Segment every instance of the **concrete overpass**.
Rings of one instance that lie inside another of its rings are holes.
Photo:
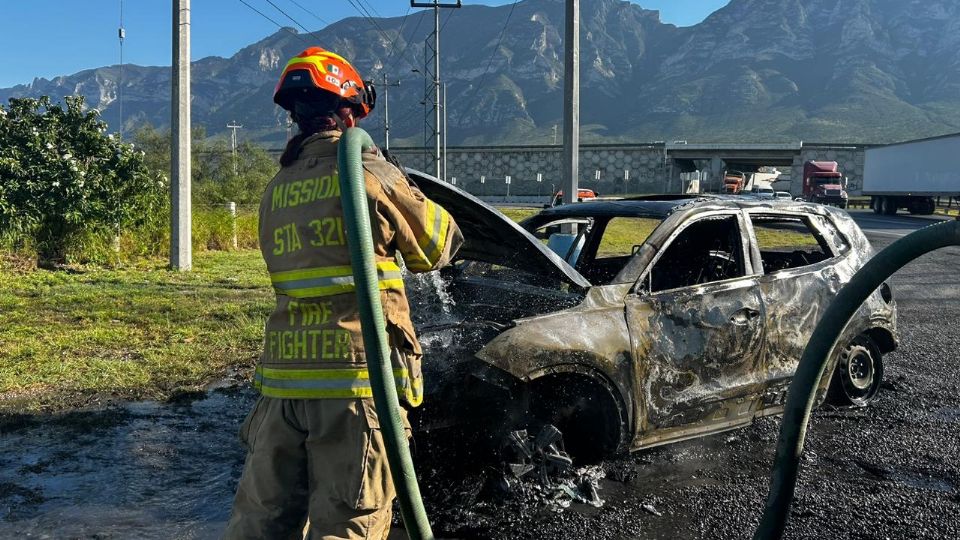
[[[802,190],[801,185],[802,166],[805,161],[813,159],[839,161],[844,174],[850,177],[851,186],[857,188],[861,183],[864,146],[852,146],[833,144],[775,143],[690,143],[676,141],[664,144],[664,152],[669,166],[670,186],[680,186],[685,173],[701,171],[701,191],[720,191],[724,170],[736,170],[746,172],[754,172],[764,166],[776,167],[783,173],[774,188],[791,191],[797,194]]]

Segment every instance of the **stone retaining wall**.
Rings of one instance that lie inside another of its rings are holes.
[[[506,176],[511,175],[510,195],[535,195],[546,196],[553,189],[559,189],[562,149],[557,146],[506,146],[502,147],[449,147],[447,155],[447,179],[455,178],[458,186],[476,194],[503,196],[507,194]],[[676,192],[686,183],[680,181],[680,173],[662,143],[632,145],[580,145],[580,186],[597,190],[604,195]],[[796,195],[802,193],[802,164],[808,160],[837,161],[843,174],[848,177],[851,195],[859,194],[863,175],[864,146],[805,144],[793,158],[793,164],[775,185],[777,190],[788,190]],[[420,148],[394,148],[393,152],[407,166],[433,174],[433,160]],[[628,171],[629,179],[624,181],[624,170]],[[600,181],[596,180],[596,170],[600,170]],[[539,172],[543,182],[535,181]]]

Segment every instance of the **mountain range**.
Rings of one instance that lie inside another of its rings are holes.
[[[581,140],[585,142],[627,142],[683,139],[692,142],[782,142],[882,143],[960,131],[960,3],[955,0],[734,0],[695,26],[679,27],[661,22],[658,12],[620,0],[581,0]],[[562,122],[564,0],[523,0],[497,8],[471,4],[441,12],[441,75],[446,84],[448,145],[552,144]],[[401,83],[389,89],[391,141],[394,145],[421,145],[424,133],[425,43],[432,29],[432,11],[425,10],[389,19],[348,18],[311,33],[284,28],[227,58],[209,57],[192,62],[193,121],[212,135],[224,134],[230,121],[242,123],[241,137],[275,146],[286,140],[286,113],[272,104],[272,91],[285,61],[309,45],[319,45],[345,56],[367,77]],[[24,96],[83,94],[115,130],[119,123],[118,84],[121,69],[116,64],[0,90],[0,100]],[[124,65],[122,70],[124,131],[149,123],[160,128],[170,125],[170,68]],[[380,87],[378,108],[365,125],[376,137],[382,135],[384,88]]]

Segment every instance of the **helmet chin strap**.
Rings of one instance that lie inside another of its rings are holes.
[[[345,132],[348,127],[344,121],[338,113],[332,114],[332,118],[341,132]]]

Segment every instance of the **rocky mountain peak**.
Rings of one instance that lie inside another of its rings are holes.
[[[582,141],[667,140],[806,140],[878,142],[960,131],[960,2],[944,0],[733,0],[696,26],[681,28],[661,22],[659,12],[622,0],[583,0],[581,7]],[[554,126],[561,124],[564,0],[522,0],[514,6],[468,5],[444,15],[441,75],[447,86],[449,144],[552,143]],[[245,135],[277,146],[286,136],[286,114],[271,103],[272,89],[285,60],[315,43],[348,57],[367,77],[378,81],[384,72],[402,84],[390,90],[391,133],[394,143],[421,145],[424,119],[424,43],[432,27],[428,10],[376,21],[382,33],[361,17],[348,18],[309,34],[285,27],[227,58],[210,57],[194,61],[194,120],[212,133],[222,133],[230,120],[242,121]],[[110,66],[0,90],[0,98],[47,94],[55,98],[80,93],[112,123],[117,123],[118,66]],[[169,123],[169,67],[124,66],[124,120],[127,131],[146,121],[162,127]],[[383,118],[379,107],[366,123],[375,136]]]

